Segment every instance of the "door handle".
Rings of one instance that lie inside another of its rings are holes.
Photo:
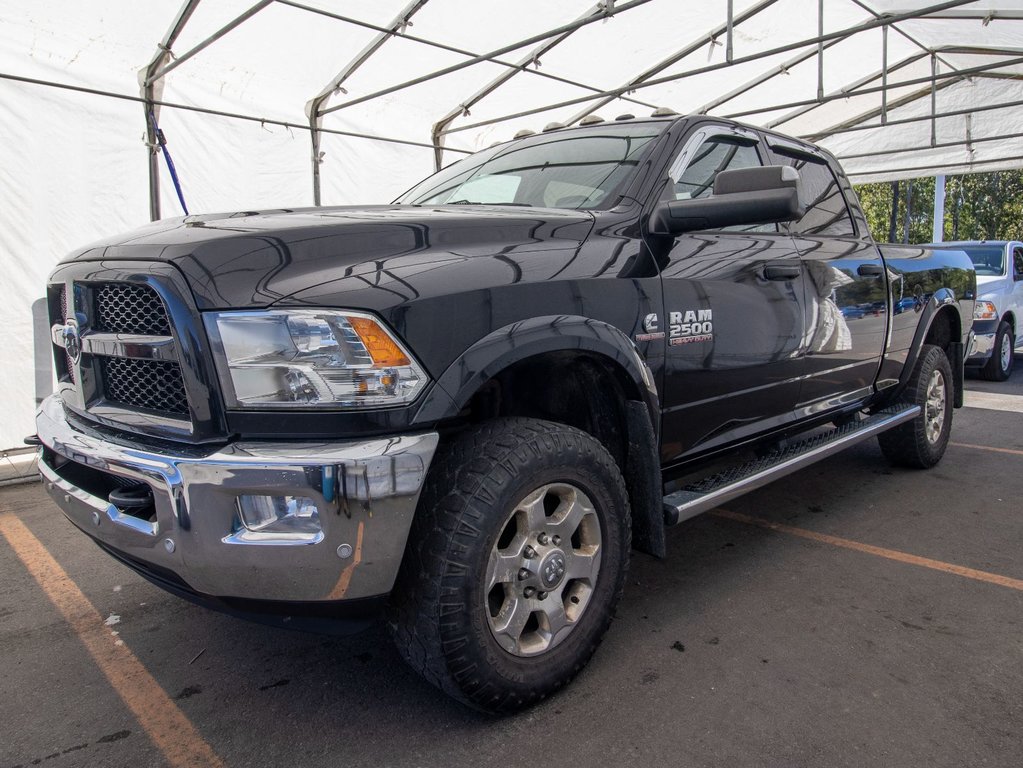
[[[882,265],[869,263],[867,264],[861,264],[857,269],[857,275],[865,277],[874,277],[881,276],[883,273]]]
[[[797,279],[800,275],[801,271],[801,267],[797,264],[792,265],[786,264],[767,264],[764,269],[764,276],[767,280],[782,281]]]

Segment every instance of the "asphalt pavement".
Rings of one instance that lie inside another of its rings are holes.
[[[872,440],[671,530],[666,561],[635,554],[618,616],[595,658],[568,689],[524,714],[503,718],[483,716],[447,699],[404,666],[380,627],[352,637],[328,637],[265,627],[204,610],[162,592],[108,557],[68,523],[36,482],[0,490],[0,768],[188,765],[263,766],[630,766],[1005,766],[1023,766],[1023,452],[1023,359],[1005,384],[969,380],[966,408],[956,411],[952,443],[941,465],[926,472],[892,469]],[[162,717],[176,738],[159,740],[149,735]]]

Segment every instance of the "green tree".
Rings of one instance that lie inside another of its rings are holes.
[[[1023,240],[1023,171],[1015,170],[947,177],[944,219],[944,240]],[[934,177],[899,181],[898,206],[894,239],[898,242],[906,241],[906,210],[907,194],[910,198],[909,243],[929,242],[932,238]],[[893,192],[892,182],[860,184],[856,188],[873,235],[879,242],[889,241]]]

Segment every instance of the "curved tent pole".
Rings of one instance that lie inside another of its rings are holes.
[[[661,76],[602,92],[597,98],[608,97],[617,98],[629,91],[660,85],[693,76],[723,69],[735,65],[759,60],[812,45],[816,46],[819,40],[826,42],[851,36],[872,29],[884,27],[909,19],[926,19],[930,13],[972,3],[976,0],[946,0],[946,1],[914,10],[864,22],[858,25],[797,41],[745,56],[734,57],[732,62],[725,61],[698,67],[684,72]],[[549,104],[449,129],[448,133],[465,131],[522,117],[587,102],[595,97],[586,96],[567,99],[553,104]]]
[[[150,215],[152,222],[160,219],[160,196],[158,154],[160,150],[156,127],[156,121],[159,111],[157,90],[162,91],[162,82],[158,81],[154,76],[171,56],[171,48],[199,4],[199,0],[185,0],[166,33],[158,45],[157,51],[150,63],[140,71],[139,77],[142,93],[147,138]]]
[[[587,25],[645,4],[652,0],[627,0],[619,5],[605,3],[605,11],[603,15],[583,18],[543,32],[491,51],[473,57],[463,62],[443,68],[359,97],[323,110],[324,115],[381,97],[466,68],[485,61],[491,61],[495,58]]]
[[[387,40],[398,34],[408,26],[412,17],[425,6],[428,0],[412,0],[393,19],[386,29],[382,29],[356,56],[352,58],[332,80],[312,99],[306,104],[305,111],[309,121],[311,142],[314,205],[321,206],[321,188],[320,167],[323,157],[320,147],[323,110],[323,106],[335,93],[346,93],[343,83],[379,50]]]
[[[569,38],[578,26],[538,45],[516,62],[515,66],[498,76],[471,95],[434,124],[431,134],[431,140],[435,148],[435,169],[440,170],[443,164],[444,138],[448,126],[458,117],[468,115],[471,108],[485,97],[492,93],[521,71],[530,71],[526,68],[531,64],[539,65],[539,59],[562,42]],[[594,18],[599,19],[607,17],[609,10],[613,10],[613,0],[602,0],[578,17],[577,21]],[[578,86],[599,93],[600,89],[575,83]],[[653,105],[637,101],[641,105],[653,108]]]
[[[654,77],[676,63],[684,59],[709,43],[715,42],[722,34],[730,36],[731,30],[774,4],[778,0],[761,0],[758,3],[734,16],[730,13],[726,21],[648,69],[632,78],[617,89],[616,95],[604,95],[594,104],[588,106],[571,117],[565,125],[571,125],[618,98],[617,93],[625,93]],[[726,63],[731,63],[734,57],[726,54]]]
[[[159,143],[155,127],[158,116],[158,103],[163,80],[166,74],[197,54],[273,2],[275,0],[261,0],[227,24],[185,53],[180,56],[173,56],[171,48],[199,4],[199,0],[186,0],[175,17],[167,33],[158,45],[158,51],[147,67],[140,71],[139,78],[146,112],[147,140],[150,150],[149,169],[150,191],[150,216],[154,221],[160,218],[159,170],[156,155],[159,150]]]

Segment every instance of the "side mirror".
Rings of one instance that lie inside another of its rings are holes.
[[[717,174],[712,195],[704,198],[661,202],[653,212],[651,224],[653,233],[675,235],[693,231],[715,229],[736,225],[758,225],[800,219],[805,212],[800,202],[798,171],[790,166],[768,166],[724,171]]]

